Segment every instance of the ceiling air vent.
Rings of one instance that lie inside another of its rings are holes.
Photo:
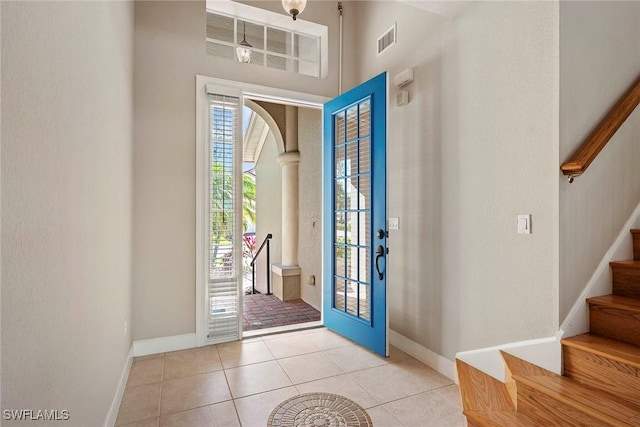
[[[394,25],[380,37],[377,40],[377,54],[379,55],[388,48],[396,43],[396,29],[397,25],[395,22]]]

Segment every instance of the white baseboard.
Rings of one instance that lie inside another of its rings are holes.
[[[421,345],[398,333],[392,330],[389,330],[389,340],[391,344],[408,354],[447,377],[458,384],[457,374],[454,362],[436,353]]]
[[[192,348],[196,347],[196,334],[194,333],[143,340],[135,341],[133,343],[133,356],[135,357],[153,354]]]
[[[131,345],[127,357],[118,385],[115,395],[108,413],[103,424],[104,427],[113,427],[115,424],[119,409],[126,386],[132,364],[133,356],[133,345]]]
[[[561,332],[559,331],[556,336],[545,338],[535,339],[511,343],[503,345],[475,350],[456,353],[456,358],[503,382],[505,381],[505,364],[499,350],[504,350],[513,355],[550,371],[560,374],[562,370],[561,355]]]
[[[589,330],[589,312],[586,298],[609,294],[612,290],[612,275],[609,262],[617,260],[623,260],[633,258],[631,229],[636,228],[640,228],[640,204],[638,204],[631,215],[622,228],[619,234],[609,249],[605,254],[595,271],[560,327],[565,337],[569,337],[588,332]]]

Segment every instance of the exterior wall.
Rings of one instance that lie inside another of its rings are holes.
[[[270,243],[270,264],[280,264],[282,257],[282,169],[277,160],[278,152],[273,134],[270,132],[265,142],[256,166],[256,234],[258,246],[262,242],[268,233],[272,233],[273,237]],[[266,276],[267,267],[266,262],[266,248],[256,262],[256,289],[263,293],[267,291]]]
[[[640,3],[636,2],[560,2],[560,162],[566,161],[619,97],[640,74],[640,29],[637,24],[640,19]],[[640,143],[640,111],[635,111],[585,173],[571,184],[563,177],[560,182],[560,319],[564,319],[629,216],[640,200]]]
[[[299,250],[298,259],[301,270],[301,295],[303,300],[317,309],[321,311],[322,244],[322,162],[318,160],[322,158],[322,111],[318,109],[298,108],[298,141],[300,154],[299,175]],[[316,286],[309,285],[309,279],[311,275],[315,276]]]
[[[414,68],[415,81],[408,86],[411,103],[398,108],[394,102],[397,89],[390,87],[390,108],[388,114],[388,217],[400,217],[400,231],[390,231],[388,276],[390,328],[437,353],[452,359],[458,351],[553,335],[558,325],[558,43],[558,5],[553,3],[478,2],[465,9],[454,21],[396,2],[346,3],[360,16],[355,43],[359,46],[359,55],[348,65],[356,67],[360,82],[386,70],[392,77],[409,66]],[[374,41],[396,21],[398,28],[398,44],[377,57]],[[533,214],[533,235],[516,235],[516,214]]]
[[[304,12],[305,19],[329,26],[330,67],[328,79],[319,79],[206,56],[205,1],[135,2],[135,56],[134,78],[135,98],[134,198],[133,307],[134,341],[195,332],[195,101],[194,76],[198,74],[333,97],[337,92],[337,33],[338,17],[334,2],[310,2]],[[282,9],[279,1],[260,1],[257,5],[263,8]]]
[[[72,426],[102,426],[113,399],[131,346],[131,333],[122,331],[125,319],[131,320],[131,268],[133,85],[133,3],[121,2],[2,2],[2,177],[2,367],[2,409],[68,409]],[[2,422],[6,425],[41,425],[41,422]]]

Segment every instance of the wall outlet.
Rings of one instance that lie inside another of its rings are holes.
[[[308,284],[311,286],[315,286],[316,282],[316,280],[315,275],[310,275],[308,280]]]
[[[128,319],[125,319],[124,322],[124,335],[126,338],[128,331]]]

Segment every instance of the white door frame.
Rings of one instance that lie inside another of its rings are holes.
[[[196,267],[196,346],[203,346],[208,344],[206,336],[207,332],[205,326],[206,301],[205,294],[208,281],[208,263],[205,255],[207,242],[205,238],[207,227],[205,223],[206,214],[205,195],[207,190],[204,185],[207,179],[209,169],[207,156],[208,132],[208,99],[206,86],[210,84],[231,89],[241,93],[241,98],[311,108],[322,108],[324,103],[331,98],[299,92],[209,77],[201,75],[196,75]],[[239,302],[241,309],[243,306],[243,291],[239,288]],[[240,337],[242,337],[242,319],[240,319]],[[325,304],[321,293],[321,305]]]

